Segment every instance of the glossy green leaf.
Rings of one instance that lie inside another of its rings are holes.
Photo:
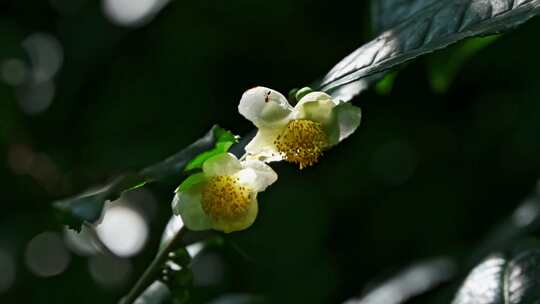
[[[328,92],[335,97],[345,100],[352,97],[368,87],[375,81],[379,80],[385,71],[425,54],[441,49],[469,37],[491,35],[507,31],[527,21],[540,13],[540,0],[451,0],[447,1],[439,1],[422,9],[409,18],[384,32],[370,42],[359,48],[336,65],[320,82],[319,88]]]
[[[185,169],[187,171],[195,169],[201,168],[204,162],[210,158],[219,154],[228,152],[228,151],[232,145],[238,142],[238,137],[228,131],[218,127],[214,129],[215,146],[211,150],[203,152],[190,161],[187,165]]]
[[[464,280],[452,303],[453,304],[517,304],[540,303],[540,244],[536,241],[528,241],[512,246],[508,249],[494,253],[487,257],[475,267]]]
[[[54,202],[53,205],[59,217],[60,221],[66,224],[71,228],[79,231],[83,222],[96,222],[101,216],[105,201],[117,199],[123,192],[143,186],[146,183],[181,175],[185,166],[195,157],[206,151],[213,149],[219,144],[221,149],[228,149],[231,135],[217,126],[215,126],[204,136],[195,142],[179,152],[163,161],[148,167],[139,172],[119,177],[108,184],[97,189],[69,198]]]
[[[107,200],[115,200],[120,197],[123,192],[138,188],[146,183],[145,178],[137,174],[121,176],[117,178],[107,185],[97,189],[86,192],[77,196],[54,202],[53,206],[60,221],[72,229],[80,231],[83,222],[97,222],[101,216],[104,205]]]
[[[540,229],[540,189],[537,189],[527,198],[505,219],[478,245],[477,249],[473,252],[470,263],[475,263],[482,258],[491,252],[504,248],[516,240],[538,232]]]
[[[199,156],[200,154],[213,149],[218,141],[223,141],[222,134],[222,130],[219,126],[215,125],[203,137],[184,149],[163,161],[142,170],[141,174],[151,180],[157,180],[172,176],[181,174],[186,166],[195,158]]]
[[[440,1],[441,0],[371,0],[371,15],[373,31],[378,34],[397,25],[413,16],[420,11],[431,5]]]
[[[361,297],[348,300],[343,304],[397,304],[404,303],[411,298],[432,290],[451,279],[455,275],[456,269],[456,265],[451,259],[442,257],[432,259],[417,263],[405,269],[389,279],[385,280],[381,283],[376,285]]]

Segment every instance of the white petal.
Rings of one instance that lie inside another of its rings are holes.
[[[263,162],[256,160],[247,160],[242,162],[245,169],[241,170],[236,175],[241,180],[239,181],[245,184],[256,192],[260,192],[265,191],[266,188],[272,184],[277,181],[278,177],[275,171],[271,167],[267,165]]]
[[[204,212],[202,208],[200,187],[197,187],[185,192],[180,192],[175,195],[172,205],[174,215],[180,215],[185,226],[194,231],[208,230],[212,228],[212,224],[211,220]]]
[[[211,176],[221,176],[232,175],[241,170],[242,166],[240,162],[233,154],[229,153],[224,153],[215,156],[205,161],[203,165],[203,171],[206,175]]]
[[[362,113],[360,108],[353,105],[349,103],[342,103],[335,107],[334,111],[336,114],[339,130],[339,141],[343,140],[352,134],[358,127],[360,125]]]
[[[245,92],[242,97],[238,107],[239,112],[247,119],[253,122],[253,124],[259,128],[269,127],[286,124],[290,118],[292,112],[292,108],[285,97],[280,93],[271,89],[263,87],[255,87]]]
[[[281,128],[277,128],[273,129],[259,129],[255,137],[246,145],[245,150],[247,154],[247,158],[251,159],[255,159],[262,160],[267,162],[274,161],[278,161],[282,160],[282,157],[278,151],[274,143],[278,135],[282,132]]]
[[[295,107],[296,112],[295,119],[306,119],[318,122],[325,126],[331,124],[334,117],[332,111],[336,104],[333,100],[332,97],[325,93],[321,92],[313,92],[304,96],[298,103]]]

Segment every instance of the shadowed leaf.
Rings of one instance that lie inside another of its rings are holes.
[[[144,169],[137,173],[122,176],[117,178],[110,183],[97,189],[69,198],[57,201],[53,203],[53,207],[56,209],[61,221],[66,224],[71,228],[79,231],[83,222],[93,222],[98,221],[101,216],[105,201],[117,199],[123,192],[140,187],[147,183],[168,178],[176,175],[180,176],[188,163],[206,151],[213,149],[223,150],[230,148],[231,136],[234,139],[233,135],[215,125],[210,131],[206,133],[203,137],[179,152],[163,161]]]
[[[369,291],[363,297],[348,300],[343,304],[396,304],[403,303],[412,298],[435,288],[441,284],[451,279],[454,275],[456,271],[456,266],[454,262],[447,258],[437,258],[418,263],[411,266],[402,271],[395,276],[385,281]]]
[[[540,244],[534,240],[516,245],[511,248],[491,255],[478,264],[469,274],[461,286],[452,304],[514,304],[537,303],[540,301]]]
[[[356,95],[381,77],[383,72],[424,54],[438,50],[469,37],[490,35],[504,32],[514,28],[540,13],[540,0],[451,0],[449,1],[439,1],[420,10],[414,16],[387,30],[371,41],[359,48],[336,65],[321,81],[319,88],[330,93],[335,97],[344,95],[342,86],[346,88],[347,98]]]
[[[471,263],[475,263],[482,258],[491,252],[504,248],[516,240],[539,231],[540,227],[540,183],[536,190],[518,206],[513,213],[494,229],[482,243],[478,247],[472,255]]]
[[[220,128],[215,128],[214,131],[215,144],[213,148],[200,154],[188,163],[185,169],[187,171],[195,169],[201,168],[204,162],[210,158],[219,154],[225,153],[229,150],[232,145],[238,142],[238,138],[230,132]]]
[[[378,34],[397,25],[413,16],[420,11],[431,5],[440,1],[441,0],[371,0],[371,16],[374,33]]]

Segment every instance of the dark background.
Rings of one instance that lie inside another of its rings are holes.
[[[0,65],[13,58],[31,68],[34,63],[23,46],[28,37],[41,32],[56,38],[64,52],[60,70],[47,81],[56,87],[50,104],[36,114],[24,107],[25,91],[44,97],[43,88],[28,81],[10,85],[9,75],[0,77],[0,243],[0,293],[0,303],[113,303],[128,290],[155,253],[161,233],[169,215],[173,188],[181,181],[151,185],[143,190],[154,199],[138,210],[149,210],[150,238],[142,252],[129,260],[130,274],[115,284],[104,286],[90,274],[89,258],[69,252],[69,264],[59,275],[43,278],[28,269],[28,243],[43,230],[65,235],[50,207],[50,202],[103,182],[120,173],[140,168],[174,153],[203,135],[215,123],[242,135],[252,130],[252,125],[236,112],[242,91],[260,84],[284,92],[310,83],[325,74],[340,59],[371,38],[367,1],[226,1],[222,0],[172,1],[150,22],[133,28],[116,25],[103,14],[102,2],[81,0],[29,1],[0,1]],[[540,92],[537,62],[539,21],[534,20],[516,31],[501,37],[463,63],[448,90],[440,93],[433,89],[429,71],[441,69],[451,61],[457,48],[417,60],[398,71],[392,90],[371,90],[352,101],[363,108],[363,124],[352,137],[327,153],[319,165],[300,171],[288,164],[275,165],[280,181],[259,196],[261,213],[250,230],[225,236],[226,245],[207,254],[207,261],[194,268],[196,280],[192,303],[205,303],[224,293],[250,293],[266,296],[271,303],[339,303],[362,292],[371,283],[419,259],[443,255],[458,257],[469,255],[488,232],[526,197],[540,175]]]

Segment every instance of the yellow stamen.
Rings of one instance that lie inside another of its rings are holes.
[[[215,219],[233,220],[246,214],[253,196],[251,189],[241,185],[239,182],[238,178],[230,176],[212,176],[203,188],[202,195],[202,206],[205,213]]]
[[[285,160],[299,165],[300,169],[310,166],[318,162],[324,151],[328,146],[328,139],[320,123],[309,120],[302,119],[290,121],[280,135],[276,139],[274,143],[278,150],[283,156]]]

